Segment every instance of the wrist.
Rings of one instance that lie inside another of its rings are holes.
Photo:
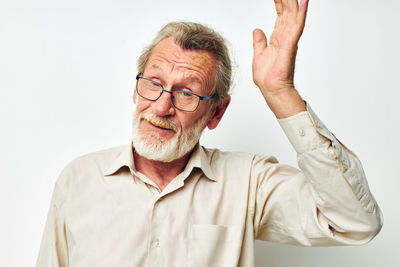
[[[278,90],[272,92],[268,92],[262,91],[265,100],[271,110],[279,120],[280,119],[286,118],[307,110],[306,105],[304,101],[301,97],[297,90],[293,87],[289,88]]]

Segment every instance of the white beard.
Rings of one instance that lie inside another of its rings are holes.
[[[198,142],[205,127],[209,117],[210,112],[208,112],[195,123],[192,127],[188,129],[182,134],[181,129],[169,120],[155,115],[150,112],[144,112],[137,114],[135,110],[133,117],[133,128],[132,141],[135,152],[144,157],[151,160],[165,162],[169,162],[181,158],[191,151]],[[173,130],[175,133],[173,137],[169,140],[165,140],[158,132],[149,132],[145,134],[140,133],[139,127],[140,121],[143,119],[152,122],[157,125]],[[148,137],[157,139],[157,142],[148,140]]]

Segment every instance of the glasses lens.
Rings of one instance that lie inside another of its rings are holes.
[[[139,95],[145,98],[152,100],[156,100],[160,95],[162,91],[162,89],[161,85],[152,81],[147,80],[143,79],[139,79],[137,85],[137,90]]]
[[[194,111],[197,107],[200,101],[199,97],[189,92],[183,91],[174,91],[172,92],[173,96],[173,104],[178,108],[187,111]]]

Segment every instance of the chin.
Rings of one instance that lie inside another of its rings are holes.
[[[165,142],[161,142],[158,140],[154,143],[154,138],[150,138],[150,140],[146,138],[142,139],[140,135],[134,135],[132,138],[132,143],[136,153],[137,153],[141,156],[151,160],[163,162],[170,162],[180,158],[184,156],[188,152],[179,149],[179,145],[178,138],[174,138]]]
[[[139,121],[138,117],[134,115],[133,120],[133,127],[132,142],[135,152],[141,156],[151,160],[163,162],[171,162],[181,158],[193,150],[193,149],[198,142],[205,127],[208,116],[205,116],[199,120],[190,128],[182,132],[179,128],[177,131],[171,138],[167,139],[156,132],[151,132],[141,133],[139,129]]]
[[[172,138],[167,139],[156,132],[151,132],[141,133],[137,124],[133,123],[133,129],[132,142],[135,152],[141,156],[151,160],[163,162],[170,162],[180,158],[184,156],[188,151],[186,151],[188,148],[181,144],[181,137],[180,132],[176,133]]]

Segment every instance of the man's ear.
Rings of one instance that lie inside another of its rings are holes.
[[[221,120],[231,100],[230,96],[228,95],[224,100],[224,101],[217,106],[212,116],[207,124],[207,126],[210,130],[215,129]]]

